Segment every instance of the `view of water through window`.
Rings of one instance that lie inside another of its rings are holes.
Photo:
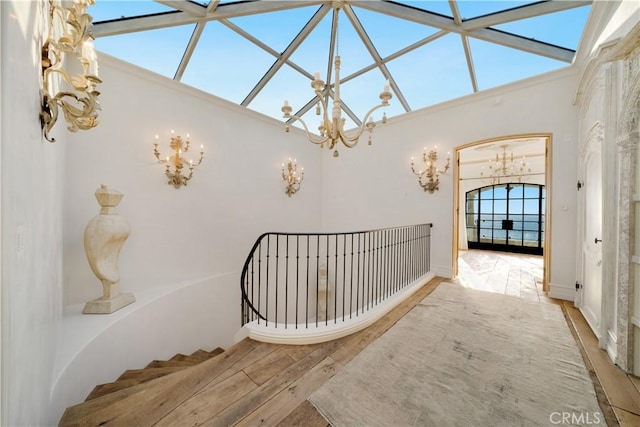
[[[466,225],[469,248],[508,251],[538,254],[542,254],[544,237],[545,186],[536,184],[509,183],[488,186],[466,192]]]

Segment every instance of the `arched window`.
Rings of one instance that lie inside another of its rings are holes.
[[[507,183],[488,186],[472,190],[466,193],[466,221],[468,244],[469,249],[481,249],[542,255],[543,251],[545,215],[545,186],[535,184]]]

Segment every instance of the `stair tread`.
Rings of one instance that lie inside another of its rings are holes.
[[[133,379],[128,379],[126,380],[119,380],[114,382],[97,385],[86,398],[84,402],[95,399],[122,389],[126,388],[145,382],[145,380]]]
[[[226,350],[219,357],[215,357],[196,365],[186,367],[176,372],[96,398],[92,400],[69,407],[62,416],[59,426],[72,425],[105,425],[113,423],[115,425],[150,425],[155,423],[180,404],[203,389],[210,383],[225,377],[225,372],[251,354],[254,350],[263,348],[272,351],[278,346],[245,339]]]
[[[175,361],[167,360],[169,361],[161,360],[154,360],[144,367],[146,368],[150,368],[171,367],[184,367],[193,366],[194,364],[195,363],[184,361]]]
[[[128,370],[123,373],[116,381],[128,380],[133,379],[153,379],[182,370],[185,367],[177,366],[179,367],[172,366],[170,367],[147,368]]]

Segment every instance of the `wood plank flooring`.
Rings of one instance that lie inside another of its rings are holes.
[[[67,409],[59,425],[166,426],[279,426],[327,427],[328,423],[307,400],[310,395],[344,367],[355,356],[384,333],[438,286],[445,279],[437,278],[427,283],[413,295],[367,329],[334,341],[314,345],[294,346],[262,343],[246,339],[214,357],[159,378],[154,378],[143,383],[102,395]],[[590,364],[596,386],[605,407],[609,426],[640,426],[640,395],[632,380],[609,362],[605,355],[605,359],[590,355],[585,356],[586,363]],[[570,305],[549,299],[549,302],[561,304],[586,355],[595,350],[588,337],[589,330],[579,312]],[[174,361],[179,363],[184,357],[176,357]]]
[[[294,346],[263,343],[246,339],[213,358],[173,373],[72,406],[66,410],[60,422],[60,426],[153,426],[186,426],[205,425],[210,426],[298,425],[299,420],[304,420],[302,425],[309,425],[307,420],[314,419],[322,424],[318,414],[308,414],[312,407],[305,402],[308,396],[343,367],[347,362],[391,327],[439,285],[444,279],[436,277],[368,328],[337,340],[314,345]]]

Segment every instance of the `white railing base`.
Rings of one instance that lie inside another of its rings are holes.
[[[403,290],[390,297],[365,313],[359,313],[357,317],[351,319],[339,320],[335,323],[324,324],[324,322],[317,326],[310,324],[308,328],[303,324],[299,325],[279,323],[270,322],[266,327],[264,322],[255,320],[244,325],[236,336],[236,342],[246,337],[257,341],[280,344],[301,345],[320,343],[340,338],[357,332],[371,325],[405,300],[428,282],[435,277],[435,273],[429,272],[413,282]]]

